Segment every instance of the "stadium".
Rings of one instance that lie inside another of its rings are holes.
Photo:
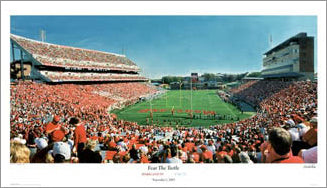
[[[10,38],[13,54],[18,50],[21,58],[11,61],[10,112],[11,163],[190,163],[317,163],[317,83],[314,78],[313,57],[313,38],[304,33],[299,33],[281,43],[264,54],[262,75],[261,79],[246,77],[236,87],[217,88],[213,89],[200,87],[200,81],[191,79],[175,89],[166,89],[152,84],[149,78],[142,76],[138,65],[124,55],[43,42],[12,34]]]

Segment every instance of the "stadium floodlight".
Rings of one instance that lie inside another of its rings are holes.
[[[166,107],[168,107],[167,102],[167,97],[168,99],[167,94],[168,92],[166,90]]]
[[[191,105],[190,103],[191,107],[191,117],[193,114],[192,101],[192,89],[193,91],[192,86],[192,80],[193,82],[192,78],[192,76],[190,82],[191,80],[190,84],[191,82],[190,86],[192,87],[190,87],[191,91],[191,99],[190,101]]]
[[[42,42],[45,42],[46,38],[46,34],[45,30],[40,30],[40,37]]]
[[[180,94],[180,106],[182,109],[181,100],[181,88],[182,84],[181,80],[179,84]]]
[[[153,114],[152,105],[151,100],[152,102],[152,96],[149,101],[150,105],[150,115],[151,113],[150,117],[151,115],[151,120],[153,120]]]
[[[11,45],[12,49],[11,47],[12,51],[12,54],[13,62],[15,62],[15,53],[14,44],[11,40]]]

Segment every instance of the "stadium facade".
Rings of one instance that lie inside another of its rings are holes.
[[[262,77],[266,79],[283,78],[301,80],[305,80],[307,79],[314,80],[314,37],[310,36],[307,36],[307,33],[299,33],[276,46],[265,53],[264,52],[263,63]]]
[[[139,75],[140,68],[132,61],[124,55],[117,54],[93,50],[84,49],[67,46],[53,44],[37,41],[23,37],[11,34],[10,38],[11,40],[13,61],[11,63],[11,77],[20,78],[24,80],[27,79],[49,83],[91,82],[142,82],[149,80],[146,78]],[[19,60],[15,59],[17,50],[20,51],[20,56]]]

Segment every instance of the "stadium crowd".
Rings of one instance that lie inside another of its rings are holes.
[[[99,84],[95,85],[51,85],[21,82],[16,85],[11,85],[11,149],[10,154],[12,163],[20,162],[43,163],[63,162],[76,163],[234,163],[317,163],[317,84],[312,82],[296,81],[291,82],[273,81],[260,81],[233,91],[237,95],[258,105],[260,109],[255,116],[238,122],[221,125],[214,125],[207,128],[199,127],[159,127],[155,125],[140,125],[136,123],[117,119],[116,115],[107,113],[108,106],[112,106],[119,101],[125,101],[126,105],[133,104],[141,95],[150,95],[156,93],[156,89],[144,84],[136,83]]]
[[[55,71],[57,72],[47,71],[40,71],[41,74],[55,82],[60,81],[128,81],[137,81],[146,80],[146,78],[141,76],[137,74],[123,74],[103,73],[90,73],[70,72],[63,72]]]
[[[86,68],[91,69],[110,69],[123,70],[138,71],[139,69],[136,64],[124,56],[105,52],[77,48],[46,43],[32,40],[14,35],[11,35],[11,39],[15,41],[26,50],[33,55],[33,57],[43,64],[51,66],[72,67]]]

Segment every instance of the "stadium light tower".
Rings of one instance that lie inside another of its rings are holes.
[[[270,34],[269,39],[269,48],[272,49],[273,45],[272,34]]]
[[[168,92],[167,91],[165,92],[166,96],[166,109],[168,105],[167,102],[168,99],[167,94]]]
[[[40,30],[40,37],[42,42],[45,42],[46,38],[46,34],[45,30]]]
[[[182,84],[181,80],[179,84],[180,94],[180,106],[182,109],[181,100],[181,88]]]
[[[190,81],[191,85],[190,83],[191,89],[190,87],[191,91],[191,101],[190,99],[191,107],[191,117],[193,115],[193,111],[192,102],[192,89],[193,91],[192,86],[192,76],[190,80],[191,82]]]

